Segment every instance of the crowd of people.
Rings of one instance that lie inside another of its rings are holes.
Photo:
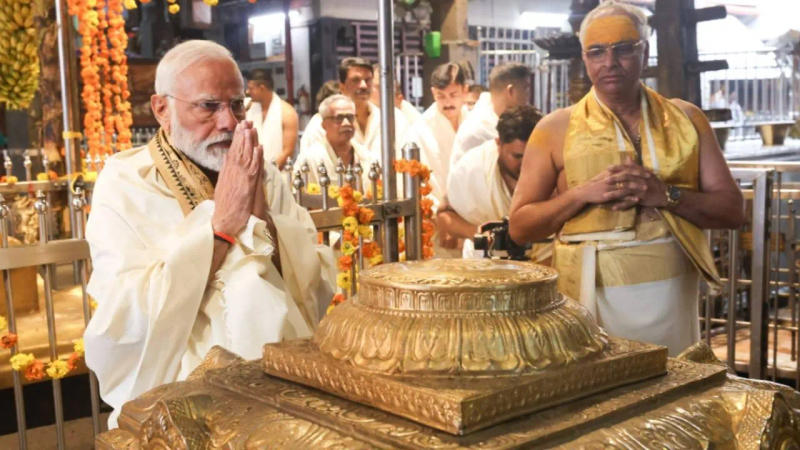
[[[318,111],[304,129],[297,145],[297,113],[275,94],[268,72],[252,71],[245,82],[228,50],[209,41],[189,41],[172,48],[158,64],[151,106],[161,128],[148,145],[110,157],[96,183],[87,232],[94,268],[88,289],[98,305],[85,334],[86,362],[98,376],[102,398],[116,409],[109,422],[114,427],[121,404],[160,384],[185,379],[213,345],[221,345],[247,358],[259,357],[263,343],[308,336],[321,318],[319,307],[332,297],[336,274],[333,249],[320,243],[309,213],[295,202],[290,187],[278,170],[296,150],[298,163],[308,162],[312,182],[320,165],[332,175],[337,165],[381,163],[380,105],[375,67],[363,58],[342,59],[337,80],[326,82],[317,96]],[[395,89],[395,148],[414,141],[421,149],[421,161],[430,167],[436,218],[436,256],[461,256],[481,223],[509,216],[509,234],[517,244],[551,239],[553,244],[534,249],[533,257],[559,269],[559,291],[581,302],[609,334],[664,345],[672,356],[698,340],[698,278],[717,285],[720,281],[702,228],[736,228],[744,222],[743,201],[708,122],[698,107],[681,100],[665,98],[639,81],[649,53],[647,17],[637,7],[608,0],[587,15],[579,29],[583,61],[594,87],[578,103],[543,116],[531,106],[531,68],[513,62],[492,68],[486,90],[470,84],[464,69],[454,62],[435,68],[428,83],[435,103],[420,113]]]

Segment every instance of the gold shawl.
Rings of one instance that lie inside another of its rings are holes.
[[[699,183],[699,137],[693,124],[686,114],[667,99],[642,84],[642,120],[640,124],[642,165],[651,169],[666,183],[690,190],[697,190]],[[568,188],[572,188],[588,180],[611,165],[621,163],[626,154],[636,161],[634,147],[620,121],[611,110],[601,103],[592,89],[572,110],[563,148],[564,167]],[[637,224],[637,208],[621,211],[613,211],[602,205],[591,205],[566,223],[561,232],[562,240],[568,240],[569,235],[588,235],[588,240],[632,240],[640,235],[638,227],[635,234],[633,229]],[[660,215],[693,264],[710,284],[719,286],[719,276],[704,233],[694,224],[666,210],[659,210]],[[577,254],[565,259],[577,259]]]
[[[173,147],[169,142],[167,135],[163,129],[159,129],[148,144],[148,149],[158,171],[177,200],[185,216],[200,203],[214,197],[214,187],[204,173],[182,152]]]

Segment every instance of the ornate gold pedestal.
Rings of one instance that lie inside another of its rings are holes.
[[[734,378],[700,345],[682,358],[667,360],[664,348],[605,336],[580,306],[554,292],[556,272],[530,264],[484,261],[436,262],[387,265],[361,275],[359,297],[335,308],[318,329],[313,339],[265,345],[263,361],[244,361],[217,347],[188,380],[156,388],[123,406],[118,429],[98,436],[97,448],[499,448],[535,447],[596,448],[793,448],[800,446],[800,394],[783,386]]]

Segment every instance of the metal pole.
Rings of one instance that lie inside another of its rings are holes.
[[[52,267],[48,263],[42,266],[43,271],[44,289],[47,322],[49,343],[49,355],[51,361],[56,361],[58,357],[55,319],[52,292]],[[57,446],[59,450],[63,450],[65,446],[64,431],[63,402],[61,386],[61,379],[52,378],[56,430]],[[39,217],[40,237],[39,244],[44,245],[47,243],[48,235],[46,215],[48,207],[44,193],[40,191],[37,194],[37,200],[34,205]]]
[[[293,67],[293,55],[291,33],[291,26],[289,13],[291,0],[284,0],[284,15],[285,21],[284,25],[285,41],[285,71],[287,91],[287,101],[290,105],[294,103],[294,90]]]
[[[406,261],[422,259],[422,246],[421,242],[422,220],[420,205],[420,180],[418,176],[412,177],[406,173],[404,183],[404,196],[408,199],[414,199],[415,203],[414,215],[410,216],[406,216],[404,221],[405,225],[405,235]],[[420,156],[420,148],[414,143],[409,143],[403,147],[403,158],[410,160],[419,160]]]
[[[728,339],[727,348],[727,363],[732,372],[735,373],[736,322],[737,272],[738,263],[737,258],[739,233],[738,230],[730,230],[729,233],[729,289],[727,324]],[[710,329],[706,329],[707,333],[710,337]]]
[[[396,180],[394,168],[395,153],[394,149],[395,139],[394,119],[393,70],[393,39],[394,35],[393,24],[393,0],[378,0],[379,18],[378,17],[379,33],[380,91],[381,105],[381,139],[383,182],[383,200],[388,201],[396,200]],[[383,256],[385,263],[398,261],[398,228],[397,219],[387,217],[384,221],[384,237]]]
[[[12,371],[16,417],[17,423],[19,448],[23,450],[27,448],[27,435],[23,389],[20,373],[17,371]],[[11,270],[3,270],[3,279],[5,291],[8,328],[9,333],[17,334],[15,314],[12,295],[11,274]],[[0,240],[1,248],[8,248],[9,244],[8,238],[11,227],[9,226],[10,210],[5,203],[4,198],[0,194]],[[18,345],[16,344],[10,348],[10,358],[18,353]]]
[[[58,45],[61,94],[65,152],[65,167],[68,175],[80,170],[79,164],[75,166],[75,162],[80,162],[79,151],[80,139],[73,133],[79,131],[72,128],[77,121],[72,105],[76,104],[77,94],[72,88],[76,86],[75,75],[70,69],[70,58],[75,56],[70,54],[72,36],[70,32],[71,23],[66,6],[66,0],[54,0],[56,8],[56,21],[58,32]],[[72,204],[72,194],[71,189],[67,189],[68,203],[70,207],[71,217],[74,217],[74,210]],[[75,231],[73,226],[72,234],[74,238]]]
[[[74,215],[75,213],[74,232],[77,239],[84,239],[84,209],[87,203],[83,189],[77,188],[73,199]],[[93,432],[95,436],[101,432],[99,416],[100,415],[98,382],[95,373],[90,370],[89,373],[90,395]],[[87,263],[84,259],[76,261],[81,287],[82,301],[85,325],[88,326],[91,316],[91,310],[87,290],[88,274]]]

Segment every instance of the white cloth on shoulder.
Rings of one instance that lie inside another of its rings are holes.
[[[464,121],[456,134],[450,159],[450,167],[453,167],[458,161],[462,157],[470,150],[477,147],[486,141],[497,138],[498,134],[496,129],[499,117],[495,112],[491,99],[491,94],[487,92],[483,92],[480,96],[474,108],[469,114]]]
[[[267,163],[271,163],[277,159],[283,152],[283,127],[282,100],[277,94],[273,93],[270,103],[267,107],[265,116],[260,102],[252,101],[246,113],[246,120],[251,121],[258,134],[258,139],[264,150],[264,158]]]

